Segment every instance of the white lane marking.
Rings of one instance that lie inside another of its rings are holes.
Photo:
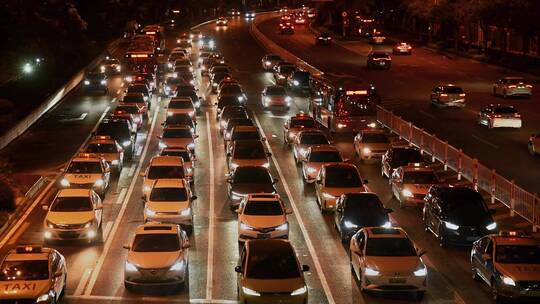
[[[294,214],[296,218],[302,233],[311,256],[326,296],[329,303],[331,304],[336,303],[333,297],[325,275],[315,249],[312,243],[299,211],[297,207],[288,185],[277,160],[268,141],[265,141],[268,151],[272,156],[271,157],[274,163],[279,176],[282,182],[285,191],[289,199]],[[258,119],[257,115],[254,115],[255,122],[261,131],[264,130]]]
[[[107,239],[109,234],[111,231],[113,223],[112,221],[108,221],[106,224],[104,229],[103,230],[103,239]]]
[[[115,200],[115,204],[120,204],[122,203],[127,192],[127,188],[122,188],[118,197],[116,201]],[[135,169],[135,166],[134,167]]]
[[[24,222],[20,229],[19,230],[13,237],[9,242],[10,245],[14,244],[19,238],[26,230],[30,225],[30,222]]]
[[[129,172],[128,173],[128,177],[132,177],[133,176],[137,166],[136,165],[132,165],[132,167],[131,167]]]
[[[86,282],[87,282],[92,270],[91,268],[86,268],[83,273],[81,280],[77,286],[75,292],[74,291],[74,296],[77,296],[82,295]]]
[[[422,110],[419,110],[420,113],[433,119],[437,119],[435,116],[429,113]]]
[[[122,89],[118,89],[116,92],[116,94],[120,94],[121,90]]]
[[[140,146],[139,146],[136,151],[135,155],[138,156],[140,156],[142,152],[142,148],[144,147]],[[155,115],[154,118],[156,117]]]
[[[70,299],[88,300],[99,301],[117,301],[121,302],[139,299],[146,302],[171,303],[178,303],[211,304],[236,304],[239,302],[237,300],[215,299],[176,299],[168,297],[148,297],[136,298],[116,296],[101,296],[93,295],[89,296],[83,295],[66,295],[65,298]]]
[[[111,101],[111,103],[115,103],[117,101],[117,97],[114,97]]]
[[[128,203],[135,186],[137,178],[133,178],[130,184],[130,186],[121,208],[114,222],[113,227],[109,236],[106,240],[103,250],[98,260],[87,287],[85,293],[86,296],[90,295],[96,282],[100,272],[102,268],[106,257],[111,247],[113,242],[114,236],[120,225],[120,223],[127,208]],[[146,141],[142,154],[141,158],[139,160],[135,174],[138,175],[140,171],[146,154],[150,143],[149,136]],[[153,133],[156,123],[158,115],[154,115],[151,127],[149,131],[149,135]],[[159,104],[156,108],[155,113],[159,112]]]
[[[499,146],[492,143],[473,134],[472,137],[479,141],[496,149],[499,149]]]
[[[0,248],[3,248],[7,242],[13,240],[11,239],[15,240],[17,239],[11,237],[18,231],[21,226],[26,220],[29,215],[37,205],[41,202],[52,187],[54,185],[55,181],[56,180],[52,180],[36,199],[34,201],[32,204],[15,224],[12,228],[5,236],[0,243]]]
[[[213,137],[211,133],[211,121],[210,117],[209,112],[206,112],[207,130],[208,143],[209,153],[209,166],[210,170],[209,181],[210,188],[209,193],[209,219],[208,244],[207,267],[206,300],[212,300],[213,284],[213,279],[214,239],[214,195],[215,188],[214,181],[214,161],[212,139]]]

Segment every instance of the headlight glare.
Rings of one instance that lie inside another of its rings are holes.
[[[367,276],[377,276],[379,275],[379,271],[376,270],[372,268],[368,267],[366,267],[364,273]]]
[[[414,275],[419,277],[422,276],[426,276],[427,274],[427,267],[426,269],[425,265],[422,265],[418,270],[414,271]]]
[[[459,226],[454,224],[450,222],[443,222],[445,223],[445,227],[451,230],[455,230],[459,229]]]

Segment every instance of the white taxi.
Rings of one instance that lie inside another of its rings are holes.
[[[116,175],[120,175],[123,165],[124,151],[122,147],[113,139],[109,136],[97,135],[92,137],[87,144],[83,149],[83,153],[92,153],[103,157],[114,171]]]
[[[186,178],[185,169],[182,157],[176,156],[154,156],[150,161],[149,165],[145,171],[140,173],[143,178],[143,198],[148,196],[152,187],[154,182],[158,179],[182,179]]]
[[[437,176],[433,168],[431,168],[420,163],[414,163],[406,166],[402,166],[395,169],[390,178],[393,195],[397,198],[400,204],[400,207],[404,207],[407,204],[418,205],[422,206],[424,202],[424,198],[427,194],[431,186],[438,184],[442,182]]]
[[[89,153],[81,153],[74,157],[71,161],[67,168],[63,170],[63,175],[60,181],[60,188],[73,188],[92,189],[102,197],[104,197],[109,186],[111,171],[110,166],[104,158],[95,154]]]
[[[243,199],[236,211],[238,214],[238,240],[243,242],[252,239],[271,239],[278,238],[287,239],[289,234],[289,224],[287,220],[287,214],[292,213],[287,210],[278,194],[250,194]]]

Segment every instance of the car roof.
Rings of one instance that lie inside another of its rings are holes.
[[[385,228],[383,227],[366,227],[368,228],[363,228],[368,238],[408,238],[407,234],[406,233],[402,228],[398,227]]]
[[[332,145],[315,145],[317,146],[312,146],[309,148],[311,152],[316,151],[329,151],[333,152],[335,151],[339,152],[339,150],[336,146]]]
[[[192,103],[192,99],[190,97],[182,96],[178,96],[180,97],[175,97],[171,98],[170,102],[187,102]]]
[[[184,179],[158,179],[153,183],[153,188],[186,188],[186,184]]]
[[[274,239],[268,239],[266,240],[249,240],[244,244],[247,248],[250,255],[266,254],[269,252],[276,254],[280,253],[283,254],[294,254],[294,250],[291,244],[288,240]]]
[[[142,225],[141,225],[136,228],[135,234],[176,234],[178,233],[180,228],[177,224],[169,224],[147,223]]]
[[[258,128],[255,126],[248,126],[242,125],[238,125],[233,127],[233,132],[249,132],[253,131],[254,132],[258,132]]]
[[[80,153],[75,157],[73,158],[71,162],[100,162],[102,159],[103,158],[97,155],[98,154],[88,153]]]
[[[253,194],[249,194],[248,197],[248,201],[253,202],[266,202],[270,200],[275,201],[280,201],[280,197],[279,194],[274,194],[257,193]]]
[[[44,248],[40,245],[33,245],[27,244],[29,245],[20,245],[15,248],[11,249],[7,254],[4,261],[25,261],[32,260],[36,261],[41,260],[48,260],[49,255],[54,251],[50,248]]]
[[[313,130],[309,129],[311,130],[304,130],[299,132],[297,136],[299,137],[303,135],[312,134],[321,134],[326,136],[326,135],[323,131],[319,130]]]
[[[90,189],[82,189],[69,188],[65,189],[61,189],[57,192],[56,197],[89,197],[92,190]]]
[[[182,166],[183,162],[182,158],[178,156],[154,156],[150,161],[149,167],[150,166]]]

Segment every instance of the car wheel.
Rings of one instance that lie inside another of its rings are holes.
[[[440,228],[439,227],[438,238],[440,247],[444,248],[448,246],[447,238],[444,232],[444,229]]]

